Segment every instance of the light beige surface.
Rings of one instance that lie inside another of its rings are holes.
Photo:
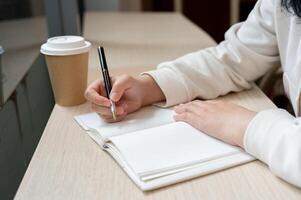
[[[67,108],[56,105],[50,118],[41,140],[18,191],[15,199],[100,199],[104,200],[109,199],[198,199],[280,199],[301,199],[301,194],[300,190],[273,176],[265,165],[257,161],[209,175],[146,193],[141,192],[120,168],[109,155],[102,151],[79,127],[73,120],[73,116],[91,111],[87,103],[80,106]],[[131,15],[135,23],[135,27],[130,20],[128,26],[138,30],[136,44],[140,41],[141,51],[124,49],[121,43],[116,46],[116,42],[110,34],[106,36],[99,33],[98,37],[102,39],[111,50],[110,56],[110,63],[114,63],[117,67],[112,70],[112,74],[118,74],[122,73],[137,74],[150,68],[147,64],[159,62],[166,58],[175,56],[181,52],[170,47],[177,46],[177,36],[169,32],[162,32],[161,35],[172,43],[172,37],[175,45],[166,45],[160,54],[161,49],[152,47],[156,51],[157,57],[142,55],[146,52],[143,48],[143,41],[144,27],[138,28],[139,23],[136,19],[141,19],[140,25],[145,23],[143,14]],[[249,91],[227,95],[224,99],[240,104],[254,110],[261,110],[275,106],[263,95],[261,91],[256,88]],[[168,15],[158,14],[153,19],[154,27],[169,26],[157,16],[174,21],[174,26],[179,19],[179,26],[188,27],[192,25],[179,15]],[[88,14],[88,25],[92,21],[102,23],[98,19],[106,17],[109,22],[110,18],[118,24],[118,17],[123,24],[124,14]],[[191,26],[192,32],[199,33],[201,38],[197,39],[196,46],[191,46],[191,50],[196,49],[198,45],[204,47],[214,43],[210,38],[204,36],[203,32]],[[89,80],[94,80],[100,76],[98,70],[91,65]],[[141,58],[141,66],[132,66],[126,69],[124,66],[131,65],[136,62],[131,56],[138,58],[144,57],[146,65]],[[123,40],[126,47],[136,48],[120,36],[119,40]],[[185,30],[177,34],[184,36],[191,34]],[[111,59],[117,59],[123,56],[123,66],[118,66],[122,62]],[[145,41],[145,46],[151,46],[151,40]],[[91,34],[86,29],[85,33],[88,39]],[[182,52],[189,51],[189,47],[183,48]],[[127,36],[127,31],[123,30],[123,34]],[[118,31],[111,27],[111,31]],[[203,46],[201,41],[203,37],[204,42]],[[89,31],[94,32],[90,26]],[[92,59],[98,60],[94,55]],[[169,48],[169,54],[165,51]],[[111,40],[106,39],[111,36]],[[158,59],[153,62],[153,58]]]
[[[101,45],[105,47],[108,65],[112,68],[127,68],[147,66],[148,67],[154,67],[160,62],[176,58],[186,53],[210,46],[213,46],[215,43],[209,35],[199,29],[196,25],[189,21],[181,15],[171,13],[167,14],[157,13],[144,13],[143,15],[138,13],[123,13],[117,15],[113,13],[104,13],[90,12],[85,15],[84,36],[89,40],[93,42],[94,46]],[[98,66],[98,60],[93,58],[97,55],[96,48],[92,48],[90,63],[92,67]]]

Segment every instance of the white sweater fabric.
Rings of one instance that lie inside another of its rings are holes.
[[[162,90],[166,98],[166,101],[163,106],[170,106],[181,103],[190,101],[196,98],[209,99],[217,98],[217,96],[226,94],[232,91],[240,91],[251,87],[251,82],[263,75],[272,68],[282,66],[284,73],[283,79],[286,92],[292,103],[296,116],[293,116],[284,110],[278,109],[272,109],[259,112],[250,123],[245,133],[244,140],[244,146],[246,151],[267,164],[273,173],[290,183],[295,185],[301,188],[301,119],[299,117],[301,78],[301,20],[285,11],[280,4],[280,0],[259,0],[246,21],[233,26],[225,33],[225,41],[221,42],[218,46],[209,48],[188,54],[173,61],[166,62],[159,64],[158,69],[147,73],[153,77]]]

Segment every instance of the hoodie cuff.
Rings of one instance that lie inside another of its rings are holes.
[[[247,152],[265,163],[269,163],[270,158],[269,157],[269,153],[272,149],[275,138],[277,138],[283,134],[283,129],[282,125],[288,121],[291,121],[293,117],[286,111],[281,109],[268,109],[270,110],[265,110],[258,113],[256,115],[251,121],[248,126],[245,133],[244,138],[244,147]]]
[[[154,79],[161,89],[164,95],[165,95],[166,101],[164,102],[159,103],[155,104],[161,107],[169,107],[181,103],[189,101],[189,94],[187,89],[182,78],[179,77],[178,73],[171,68],[159,68],[159,69],[142,73],[142,75],[145,74],[149,75]]]

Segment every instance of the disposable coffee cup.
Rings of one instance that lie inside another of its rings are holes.
[[[45,55],[47,65],[54,94],[56,103],[62,106],[73,106],[81,104],[86,101],[84,95],[85,90],[87,86],[88,63],[89,51],[91,43],[87,41],[82,37],[78,36],[59,36],[57,37],[49,38],[46,43],[41,46],[41,53]]]

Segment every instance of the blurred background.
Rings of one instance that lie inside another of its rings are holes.
[[[70,34],[75,35],[81,35],[86,24],[85,18],[89,13],[108,12],[129,12],[133,13],[154,12],[168,12],[177,13],[186,17],[209,34],[217,42],[222,41],[226,30],[233,24],[245,20],[257,0],[222,0],[218,1],[206,0],[90,0],[0,0],[0,107],[0,199],[9,199],[13,198],[41,136],[55,103],[44,59],[39,53],[40,45],[46,41],[48,37]],[[98,23],[90,24],[89,27],[98,26]]]
[[[2,101],[7,100],[14,90],[17,84],[24,76],[38,54],[40,45],[50,36],[69,34],[81,34],[84,23],[83,19],[86,12],[177,12],[182,14],[204,30],[217,42],[223,41],[225,31],[233,24],[245,20],[256,2],[256,0],[223,0],[218,2],[207,0],[198,1],[188,0],[52,0],[0,0],[0,45],[5,51],[2,56],[2,66],[1,64],[2,78],[1,96]]]

